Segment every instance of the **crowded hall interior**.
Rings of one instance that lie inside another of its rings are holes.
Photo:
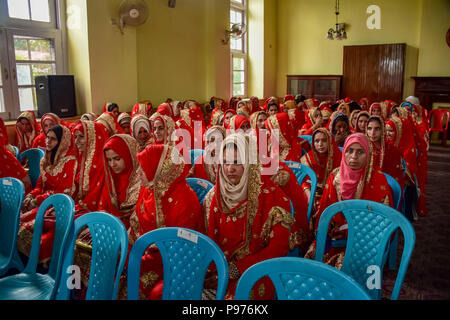
[[[450,0],[20,0],[0,0],[0,300],[445,300],[450,298],[449,213],[450,150],[447,139],[450,108]]]

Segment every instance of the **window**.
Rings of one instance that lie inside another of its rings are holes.
[[[246,33],[239,39],[230,39],[231,65],[232,92],[232,96],[238,96],[243,97],[247,95],[247,35]],[[230,9],[230,29],[233,24],[242,24],[247,25],[247,5],[246,0],[231,0]]]
[[[65,26],[58,21],[64,21],[64,0],[0,0],[0,65],[1,69],[0,90],[0,116],[5,120],[15,120],[24,110],[32,110],[37,111],[35,80],[36,76],[62,74],[66,73],[67,67],[65,44]]]

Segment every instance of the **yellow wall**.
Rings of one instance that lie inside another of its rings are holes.
[[[342,74],[343,47],[349,45],[379,44],[390,43],[405,43],[410,47],[408,52],[414,54],[408,61],[414,61],[415,48],[419,47],[421,9],[422,0],[352,0],[340,1],[340,8],[339,23],[345,22],[348,39],[340,41],[336,40],[331,41],[326,39],[327,30],[335,26],[334,1],[324,0],[278,0],[278,44],[277,94],[282,97],[286,92],[286,75],[303,74],[307,75],[322,74]],[[368,5],[378,5],[381,10],[381,30],[369,30],[365,24],[370,14],[366,13]],[[415,66],[407,67],[407,73],[411,73]],[[410,84],[405,83],[405,87],[410,88]]]
[[[418,76],[450,76],[450,48],[446,43],[445,38],[447,31],[450,27],[450,0],[423,0],[424,4],[423,9],[422,26],[420,36],[420,46],[418,70]]]

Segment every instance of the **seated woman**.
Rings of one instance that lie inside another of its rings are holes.
[[[238,132],[247,133],[250,131],[251,127],[249,120],[245,116],[241,115],[237,114],[239,115],[234,116],[230,119],[229,126],[229,132]]]
[[[265,110],[269,116],[275,115],[276,114],[280,112],[280,110],[279,105],[273,100],[269,100],[271,101],[267,104],[267,108]]]
[[[317,174],[317,184],[316,193],[313,200],[316,208],[318,203],[317,202],[321,199],[326,182],[329,176],[334,169],[340,166],[342,155],[340,150],[328,130],[324,128],[319,128],[314,131],[312,138],[313,144],[311,150],[301,158],[301,163],[311,168]],[[311,184],[305,181],[302,185],[307,197],[308,201],[311,201]]]
[[[368,98],[361,98],[359,104],[362,110],[364,111],[368,111],[369,109],[369,102]]]
[[[216,151],[219,150],[223,140],[225,139],[226,133],[225,129],[221,126],[214,126],[209,128],[205,134],[205,153],[196,160],[189,173],[189,177],[194,177],[202,179],[209,181],[214,184],[216,183],[217,175],[217,165],[219,164],[218,157],[220,153]]]
[[[369,112],[371,116],[379,116],[385,119],[384,114],[383,116],[382,111],[381,104],[379,103],[372,103],[369,109]]]
[[[204,220],[199,201],[195,193],[186,182],[187,168],[177,149],[172,146],[159,144],[150,146],[136,156],[143,171],[141,175],[142,183],[135,211],[130,219],[129,237],[131,246],[142,235],[155,229],[167,227],[179,227],[192,229],[204,233],[205,229]],[[157,248],[149,248],[142,259],[140,289],[141,297],[153,299],[161,299],[163,282],[163,267],[161,257]]]
[[[136,103],[133,107],[131,113],[131,115],[132,119],[135,115],[140,114],[146,116],[147,118],[151,117],[151,116],[153,113],[155,111],[151,102],[147,102],[149,103]]]
[[[104,105],[103,112],[103,113],[107,112],[111,113],[114,117],[114,118],[117,122],[118,117],[120,114],[119,106],[115,103],[108,102]]]
[[[0,178],[11,177],[21,180],[24,184],[26,194],[31,190],[32,186],[31,181],[26,170],[22,166],[14,154],[10,150],[7,146],[10,146],[7,135],[5,126],[2,118],[0,118]]]
[[[20,153],[31,148],[36,137],[37,137],[41,130],[40,126],[36,120],[35,115],[33,111],[26,111],[21,113],[17,120],[15,128],[16,130],[16,145],[19,149],[19,153]]]
[[[90,113],[86,113],[81,116],[80,119],[81,120],[90,121],[94,121],[96,120],[98,116],[95,113],[91,112]]]
[[[343,147],[344,144],[347,137],[351,134],[350,129],[348,117],[344,114],[340,113],[337,113],[330,125],[330,131],[338,147]]]
[[[139,152],[143,151],[146,147],[154,143],[154,139],[151,136],[151,125],[150,120],[146,117],[142,115],[138,114],[131,120],[131,133],[138,143],[139,146],[138,151]]]
[[[77,193],[75,199],[75,216],[78,217],[85,213],[90,212],[97,211],[100,202],[100,198],[105,184],[105,171],[103,161],[103,148],[106,141],[110,136],[104,132],[102,125],[96,122],[88,121],[79,121],[73,130],[74,141],[76,147],[78,162],[78,168],[76,177]]]
[[[138,152],[138,142],[132,137],[125,134],[117,134],[108,139],[103,147],[105,175],[106,184],[103,189],[98,208],[98,210],[108,212],[121,219],[127,229],[129,226],[129,218],[135,209],[141,184],[138,172],[139,164],[136,156]]]
[[[121,127],[125,134],[131,134],[131,128],[130,130],[131,122],[131,117],[128,113],[124,112],[123,112],[119,115],[118,119],[118,123],[120,127]]]
[[[362,112],[359,112],[356,118],[356,125],[355,132],[359,132],[365,134],[366,132],[367,124],[369,117],[370,119],[370,115],[369,113],[365,111],[360,111]]]
[[[217,243],[224,253],[229,264],[229,281],[225,299],[233,299],[237,282],[246,269],[258,262],[272,258],[286,256],[289,249],[289,229],[293,223],[293,219],[290,213],[290,206],[289,201],[282,191],[266,177],[261,175],[261,167],[257,160],[257,154],[250,153],[250,137],[238,134],[231,134],[223,141],[220,153],[221,162],[216,185],[207,195],[205,199],[205,217],[208,228],[207,235]],[[271,281],[266,278],[259,281],[252,293],[252,299],[274,299],[274,289]],[[213,276],[206,280],[205,287],[213,289],[217,281]]]
[[[224,126],[223,121],[224,123],[224,113],[221,109],[217,108],[216,108],[212,110],[212,111],[209,124],[207,128],[208,129],[213,126],[217,126],[218,125]]]
[[[381,172],[391,175],[399,184],[402,191],[405,185],[405,180],[403,175],[402,158],[402,153],[392,144],[386,142],[386,131],[384,122],[380,116],[371,116],[368,121],[366,133],[371,143],[373,154],[373,162],[374,168],[378,168]]]
[[[363,133],[354,133],[347,138],[343,150],[343,155],[340,166],[330,174],[325,186],[323,194],[316,212],[313,216],[314,229],[316,233],[322,212],[329,206],[340,201],[354,199],[363,199],[378,202],[390,206],[393,204],[393,198],[391,190],[384,174],[373,166],[372,154],[368,138]],[[345,239],[347,236],[347,224],[343,214],[339,212],[331,221],[328,233],[328,236],[333,239]],[[339,247],[332,247],[324,256],[324,262],[341,270],[346,248]],[[315,255],[315,247],[316,243],[314,241],[305,257],[306,258],[314,259]]]
[[[116,134],[123,134],[124,132],[122,128],[120,126],[117,121],[117,119],[113,113],[109,112],[103,112],[96,120],[96,121],[104,126],[104,131],[108,133],[111,137],[112,136]]]
[[[151,128],[153,129],[153,144],[164,144],[175,145],[175,143],[173,134],[176,128],[175,124],[171,118],[167,116],[162,115],[158,113],[154,113],[150,119]]]
[[[270,117],[265,121],[265,127],[269,130],[271,135],[275,135],[275,130],[279,130],[279,136],[273,136],[271,147],[271,157],[280,161],[291,161],[300,162],[302,154],[302,148],[298,137],[289,119],[288,114],[284,113],[280,113]]]
[[[58,125],[49,129],[47,133],[47,147],[45,155],[40,164],[41,174],[34,189],[26,196],[23,202],[21,216],[20,218],[22,225],[19,231],[18,240],[18,247],[21,252],[28,255],[31,248],[32,235],[36,214],[41,203],[50,196],[54,194],[61,193],[74,197],[76,189],[75,181],[75,177],[77,170],[77,160],[75,154],[70,130],[64,126]],[[47,262],[51,255],[54,233],[54,223],[45,222],[41,240],[41,248],[39,254],[39,258],[41,262]],[[54,210],[49,210],[45,215],[45,221],[55,221]]]
[[[315,107],[308,109],[306,117],[306,123],[305,123],[300,131],[301,136],[302,135],[312,135],[313,132],[318,128],[322,127],[323,123],[323,121],[322,114],[320,109],[316,107]]]
[[[73,129],[74,124],[70,124],[62,120],[61,120],[59,116],[53,113],[47,113],[42,116],[41,121],[41,127],[42,131],[35,139],[32,145],[32,148],[40,148],[45,149],[46,147],[46,138],[48,130],[52,127],[58,125],[63,125],[69,128],[69,129]]]
[[[232,109],[227,109],[224,113],[224,115],[223,124],[226,129],[229,129],[229,125],[230,121],[233,116],[237,115],[236,111]]]
[[[350,126],[350,130],[353,132],[355,132],[357,127],[357,119],[358,113],[362,110],[353,110],[349,118]]]
[[[1,138],[0,136],[1,141],[0,145],[5,147],[11,154],[15,156],[16,152],[16,151],[10,143],[8,134],[3,118],[0,117],[0,132]]]
[[[342,113],[344,114],[348,117],[350,117],[351,112],[350,111],[350,106],[345,102],[341,103],[337,108],[336,111],[340,112],[338,113]]]
[[[250,116],[250,120],[251,128],[254,129],[266,129],[265,124],[266,119],[267,121],[268,116],[266,112],[264,111],[256,111]]]

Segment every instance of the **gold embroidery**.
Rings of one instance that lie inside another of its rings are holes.
[[[159,277],[155,272],[151,271],[141,276],[140,278],[143,284],[143,286],[145,289],[149,287],[153,287],[156,283]]]

